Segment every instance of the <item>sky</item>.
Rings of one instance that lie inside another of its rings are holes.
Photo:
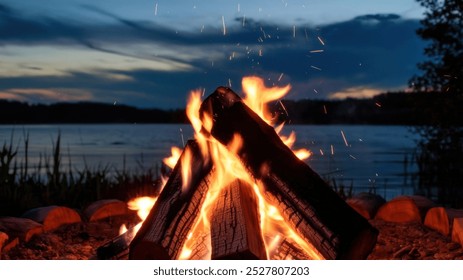
[[[33,104],[44,103],[88,101],[130,105],[142,108],[154,108],[171,109],[184,107],[189,91],[203,88],[206,94],[213,92],[216,87],[225,85],[240,93],[242,76],[256,75],[263,78],[268,86],[292,84],[289,99],[340,99],[349,97],[364,98],[388,91],[406,90],[409,78],[417,72],[416,64],[424,59],[423,50],[425,44],[415,33],[424,10],[414,0],[315,0],[295,1],[285,0],[231,1],[113,0],[100,1],[88,0],[0,0],[0,99],[16,100]]]

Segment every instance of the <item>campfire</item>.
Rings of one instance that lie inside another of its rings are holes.
[[[276,102],[289,92],[291,86],[266,88],[262,79],[255,77],[245,77],[242,83],[246,96],[243,100],[229,88],[219,87],[201,103],[202,91],[193,91],[187,106],[187,114],[195,132],[194,139],[188,140],[183,150],[172,148],[173,156],[164,162],[173,169],[158,198],[148,203],[149,214],[141,215],[143,222],[131,228],[114,240],[99,249],[99,256],[112,257],[128,247],[129,259],[366,259],[376,243],[377,231],[369,222],[344,202],[303,160],[310,156],[310,151],[303,149],[295,151],[291,149],[295,141],[294,132],[287,137],[280,135],[283,125],[275,126],[274,117],[266,105],[270,102]]]

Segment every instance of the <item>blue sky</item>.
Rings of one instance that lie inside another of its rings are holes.
[[[364,0],[300,1],[279,0],[269,1],[201,1],[111,0],[105,1],[83,0],[44,0],[40,1],[2,0],[0,4],[0,98],[35,103],[90,101],[127,104],[139,107],[174,108],[184,107],[188,91],[203,87],[208,94],[221,85],[231,85],[236,92],[241,92],[240,79],[246,75],[258,75],[266,79],[268,85],[289,83],[293,86],[289,98],[297,99],[361,97],[369,97],[384,91],[405,89],[409,78],[416,72],[416,63],[423,60],[422,50],[424,43],[414,34],[424,10],[413,0],[369,1]]]

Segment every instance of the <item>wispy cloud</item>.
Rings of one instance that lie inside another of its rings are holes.
[[[292,83],[291,98],[327,98],[331,96],[362,96],[370,94],[366,91],[352,89],[385,89],[405,87],[407,81],[416,71],[415,64],[423,58],[420,49],[424,44],[413,33],[419,24],[417,20],[404,20],[394,15],[371,15],[333,24],[315,27],[301,21],[298,25],[286,25],[282,23],[255,21],[251,19],[236,18],[233,23],[227,23],[227,33],[223,34],[222,26],[206,26],[197,30],[181,31],[152,22],[128,20],[97,8],[86,6],[87,10],[106,16],[113,21],[97,22],[71,22],[45,17],[28,17],[0,3],[0,92],[16,95],[24,101],[25,95],[11,90],[19,87],[31,89],[70,88],[93,94],[83,96],[102,101],[117,99],[136,106],[163,107],[183,107],[186,93],[191,89],[202,87],[209,91],[231,82],[235,88],[245,75],[261,75],[272,83]],[[285,79],[276,81],[282,72]]]

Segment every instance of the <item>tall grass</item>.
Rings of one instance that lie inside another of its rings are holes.
[[[69,165],[66,172],[62,162],[61,136],[59,132],[52,144],[52,155],[41,155],[38,164],[32,168],[29,163],[29,134],[25,132],[23,144],[24,154],[23,158],[18,157],[19,144],[14,146],[13,131],[10,140],[4,143],[0,152],[0,216],[19,216],[27,210],[32,208],[51,205],[65,206],[78,209],[82,209],[95,200],[112,198],[126,201],[136,196],[143,195],[155,195],[159,192],[161,185],[161,175],[162,169],[157,166],[148,169],[140,168],[128,171],[125,166],[125,156],[122,170],[117,170],[109,165],[92,168],[86,165],[81,170],[73,168],[69,155]]]

